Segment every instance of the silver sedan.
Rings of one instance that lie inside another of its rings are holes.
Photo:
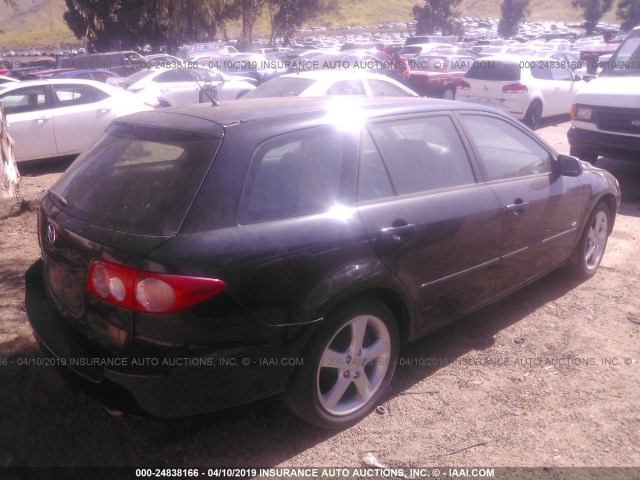
[[[199,66],[195,67],[187,64],[180,64],[180,68],[151,68],[134,73],[125,80],[124,87],[131,92],[156,97],[161,107],[183,106],[212,101],[210,97],[216,100],[233,100],[239,98],[256,87],[253,79],[228,76],[218,70]]]

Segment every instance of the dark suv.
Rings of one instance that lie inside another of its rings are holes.
[[[527,128],[496,111],[456,102],[406,98],[342,98],[241,100],[220,106],[199,106],[143,112],[116,121],[94,147],[77,159],[43,198],[38,223],[42,257],[26,274],[26,302],[29,319],[41,344],[64,365],[91,382],[124,392],[146,411],[163,418],[217,410],[279,393],[294,412],[314,425],[339,429],[360,420],[378,404],[392,378],[401,346],[525,284],[569,260],[578,275],[591,276],[598,268],[620,201],[618,182],[608,173],[556,153]]]

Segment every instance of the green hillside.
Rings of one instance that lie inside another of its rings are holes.
[[[0,50],[44,46],[58,47],[68,45],[82,45],[67,28],[62,17],[66,7],[65,0],[19,0],[17,8],[13,9],[0,2],[0,29],[4,31],[0,36]],[[349,25],[366,25],[391,22],[407,21],[412,19],[411,10],[414,5],[422,4],[422,0],[340,0],[340,12],[330,17],[318,19],[317,24],[334,26]],[[531,0],[530,7],[531,13],[530,18],[537,20],[580,20],[582,15],[571,7],[571,0]],[[501,0],[463,0],[461,10],[463,16],[499,18]],[[255,37],[268,34],[268,17],[265,13],[256,26]],[[227,25],[226,31],[230,38],[236,37],[240,29],[238,23]],[[615,1],[613,10],[605,16],[605,21],[615,21]]]

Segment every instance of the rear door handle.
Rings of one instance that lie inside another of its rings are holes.
[[[48,117],[42,116],[37,119],[37,123],[41,124],[48,120],[49,120],[50,117]]]
[[[507,210],[512,211],[515,215],[519,215],[521,213],[529,206],[529,202],[526,202],[521,199],[517,198],[513,203],[506,206]]]
[[[406,240],[415,229],[417,225],[413,224],[405,224],[402,225],[387,227],[381,229],[382,237],[388,238],[394,241],[398,242]]]

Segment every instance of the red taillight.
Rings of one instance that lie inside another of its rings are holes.
[[[463,80],[461,80],[458,86],[458,89],[467,90],[471,89],[471,85],[467,82]]]
[[[137,274],[136,270],[115,264],[108,263],[100,261],[93,261],[90,266],[87,284],[87,289],[89,293],[109,303],[126,308],[131,309],[133,305],[133,288]]]
[[[520,83],[516,83],[514,84],[510,84],[503,87],[502,90],[503,93],[524,93],[528,92],[528,89],[526,85]]]
[[[144,272],[139,272],[136,284],[136,301],[135,310],[139,311],[157,313],[166,313],[190,307],[199,303],[221,292],[226,286],[222,280],[216,279],[195,277],[177,276]]]
[[[92,295],[114,305],[141,312],[156,313],[168,313],[191,307],[221,292],[226,286],[222,280],[207,278],[179,276],[142,271],[106,262],[94,260],[90,265],[87,283],[87,290]]]

